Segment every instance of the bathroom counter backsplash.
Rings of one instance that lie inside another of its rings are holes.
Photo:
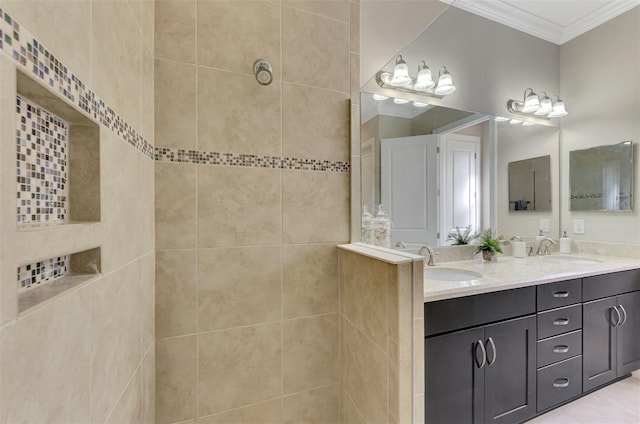
[[[435,268],[450,268],[476,272],[483,275],[481,279],[464,281],[444,281],[432,279],[425,275],[424,282],[424,301],[428,302],[534,285],[585,277],[606,273],[616,272],[640,268],[640,258],[630,258],[574,253],[565,255],[554,254],[545,256],[535,256],[524,258],[500,255],[497,262],[480,262],[479,258],[468,260],[445,262],[437,261]]]

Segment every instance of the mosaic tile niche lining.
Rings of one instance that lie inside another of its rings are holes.
[[[67,271],[67,265],[69,260],[69,256],[60,256],[58,257],[52,258],[20,266],[17,269],[17,276],[19,284],[18,289],[21,291],[46,283],[51,282],[65,275]]]
[[[69,191],[68,186],[68,138],[69,130],[66,122],[22,96],[17,96],[16,101],[17,193],[17,221],[19,225],[54,223],[63,223],[67,217]]]

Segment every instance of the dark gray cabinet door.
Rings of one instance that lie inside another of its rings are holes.
[[[426,422],[430,424],[482,423],[484,401],[483,397],[485,360],[482,349],[477,344],[483,340],[484,332],[483,327],[467,330],[430,338],[425,340],[425,380],[426,384],[425,401],[425,412]]]
[[[485,423],[508,423],[521,422],[535,415],[536,411],[536,320],[535,315],[503,322],[485,327],[485,336],[487,351],[488,364],[485,368]]]
[[[631,372],[640,368],[640,291],[634,292],[617,296],[616,302],[619,306],[623,315],[623,321],[617,328],[617,376],[621,376]]]
[[[617,318],[613,312],[613,308],[616,304],[616,297],[609,297],[604,299],[583,303],[583,391],[586,392],[593,389],[614,379],[617,375],[616,364],[616,351],[617,335],[616,328],[611,324],[616,322]]]

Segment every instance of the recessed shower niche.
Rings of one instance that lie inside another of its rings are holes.
[[[16,148],[17,220],[18,230],[36,229],[44,226],[93,222],[100,222],[100,135],[99,126],[91,120],[24,74],[17,72],[16,114]]]

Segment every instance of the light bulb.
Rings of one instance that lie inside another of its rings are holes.
[[[413,80],[409,77],[408,68],[406,63],[400,54],[396,59],[396,64],[394,70],[393,75],[391,79],[390,84],[394,86],[403,86],[408,84]]]
[[[395,104],[400,104],[398,105],[406,104],[410,102],[410,100],[403,99],[399,98],[394,98],[394,100],[393,100]]]
[[[540,101],[540,107],[535,111],[535,115],[539,116],[543,116],[548,114],[553,111],[552,102],[550,98],[545,94]]]
[[[522,112],[527,113],[535,112],[540,107],[540,103],[537,94],[529,87],[524,94],[524,103],[523,107]],[[526,93],[529,92],[529,94]]]
[[[435,94],[444,96],[450,94],[454,92],[456,88],[453,84],[451,74],[447,70],[445,66],[440,70],[439,75],[438,84],[434,91]]]
[[[418,108],[423,108],[429,106],[429,104],[427,103],[420,102],[414,101],[412,105]]]
[[[435,83],[432,78],[431,72],[429,68],[423,60],[418,67],[418,74],[415,85],[414,84],[414,89],[420,91],[425,91],[434,87]]]
[[[373,94],[373,99],[377,101],[382,101],[388,99],[388,96],[380,95],[382,94]]]
[[[568,113],[565,108],[564,102],[560,99],[557,100],[557,101],[553,103],[553,111],[547,115],[547,117],[552,118],[557,118],[566,116]]]

